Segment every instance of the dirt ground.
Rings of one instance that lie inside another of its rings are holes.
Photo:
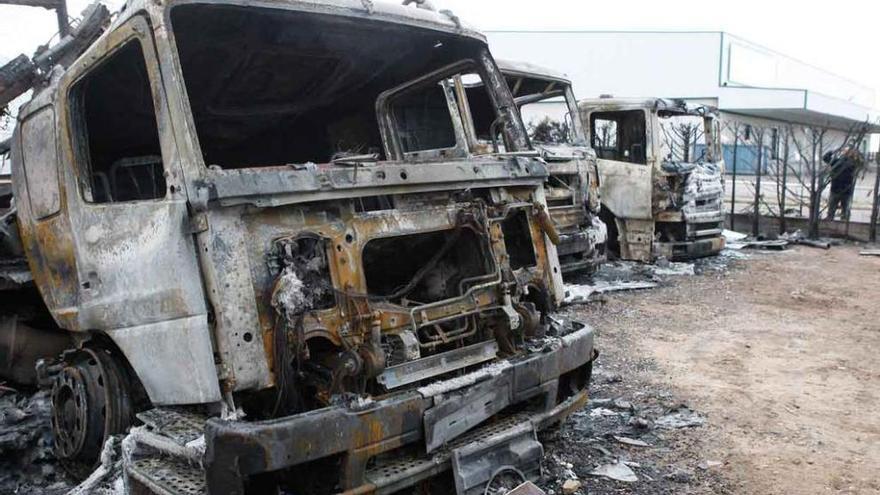
[[[698,275],[666,279],[658,289],[605,296],[605,302],[571,307],[568,314],[588,321],[601,332],[597,342],[602,354],[596,370],[591,411],[578,414],[547,439],[550,469],[560,481],[568,465],[583,483],[582,493],[880,494],[880,327],[880,258],[859,257],[859,247],[841,246],[825,251],[800,246],[777,254],[752,253],[750,259],[733,261],[727,268],[698,269]],[[659,416],[680,409],[682,403],[705,419],[702,425],[670,430],[647,425],[641,432],[633,426],[633,417],[649,424]],[[589,475],[596,465],[616,460],[627,462],[640,481],[626,483]],[[635,448],[612,439],[621,432],[651,445]]]

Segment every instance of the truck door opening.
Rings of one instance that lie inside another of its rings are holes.
[[[101,64],[76,83],[71,93],[75,143],[84,178],[82,186],[87,202],[105,203],[157,199],[166,197],[166,188],[153,95],[149,81],[142,48],[138,40],[126,43]]]
[[[606,112],[598,112],[590,114],[591,143],[600,158],[608,160],[640,164],[646,164],[647,149],[646,122],[644,111],[639,110]]]

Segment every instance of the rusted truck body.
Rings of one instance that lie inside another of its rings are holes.
[[[579,117],[577,104],[570,81],[564,74],[525,62],[498,60],[498,65],[506,80],[525,124],[531,143],[546,163],[549,175],[544,184],[549,213],[559,234],[559,241],[556,246],[563,274],[592,273],[605,261],[606,226],[599,218],[600,207],[596,155],[589,146]],[[479,84],[469,84],[462,99],[467,103],[473,122],[491,122],[493,110]],[[489,136],[480,136],[471,129],[466,129],[475,142],[488,146]]]
[[[74,63],[52,71],[20,112],[11,148],[17,229],[31,276],[54,323],[72,342],[59,359],[42,360],[37,375],[53,382],[53,422],[58,456],[71,462],[94,464],[106,437],[127,431],[136,416],[142,424],[126,438],[126,485],[132,493],[262,493],[279,488],[296,493],[391,493],[451,472],[457,493],[481,493],[501,468],[531,479],[540,474],[541,447],[534,432],[584,405],[594,355],[592,328],[553,317],[563,291],[555,240],[559,239],[544,194],[548,167],[531,146],[513,97],[482,36],[451,15],[426,8],[359,1],[132,0]],[[479,80],[495,115],[486,130],[454,101],[462,80]],[[497,145],[489,150],[470,139],[467,129],[490,135]]]
[[[0,380],[21,384],[35,384],[37,380],[35,364],[40,358],[58,354],[72,345],[68,333],[60,331],[45,307],[32,278],[18,232],[16,214],[13,202],[11,175],[3,174],[0,178]],[[0,163],[10,150],[0,141]]]
[[[650,262],[660,257],[672,260],[681,260],[713,255],[723,250],[723,158],[720,151],[717,112],[708,107],[690,108],[680,100],[599,98],[579,101],[581,119],[589,132],[591,146],[597,152],[602,208],[601,216],[608,226],[609,251],[624,259]]]

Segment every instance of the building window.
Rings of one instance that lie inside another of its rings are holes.
[[[758,150],[761,149],[763,153],[762,161],[763,165],[762,168],[765,173],[768,170],[769,148],[765,146],[760,148],[756,145],[750,145],[739,142],[734,153],[734,144],[724,144],[722,147],[726,173],[732,174],[735,168],[737,175],[753,175],[757,174],[758,157]],[[736,160],[734,163],[734,156],[736,156]]]

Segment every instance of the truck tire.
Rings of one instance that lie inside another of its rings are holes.
[[[130,388],[124,368],[108,350],[84,348],[66,356],[63,368],[55,378],[52,390],[52,423],[54,438],[55,454],[74,476],[85,475],[93,469],[99,461],[102,448],[107,438],[127,431],[132,421],[132,404]]]

